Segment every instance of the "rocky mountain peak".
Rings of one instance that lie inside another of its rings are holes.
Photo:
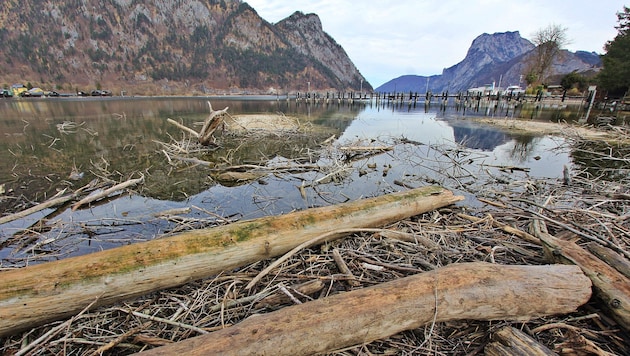
[[[474,39],[464,59],[460,62],[448,68],[444,69],[442,73],[429,78],[421,76],[407,75],[394,79],[380,86],[376,90],[385,92],[394,90],[423,92],[427,89],[420,83],[429,82],[429,90],[435,93],[447,91],[452,92],[465,91],[470,88],[494,83],[498,86],[506,87],[510,85],[524,84],[521,78],[526,69],[527,62],[535,49],[535,45],[520,36],[518,31],[489,34],[485,33]],[[583,72],[596,70],[601,64],[598,54],[581,51],[574,53],[564,50],[558,55],[552,66],[552,70],[558,75],[569,73],[573,71]]]
[[[507,32],[491,34],[484,33],[473,40],[473,41],[466,57],[474,56],[476,52],[480,52],[490,57],[493,62],[505,62],[532,50],[535,46],[529,41],[521,37],[519,31],[515,31],[511,32]]]
[[[276,27],[282,31],[289,43],[301,53],[305,55],[312,56],[327,67],[334,75],[344,81],[351,83],[354,88],[359,87],[361,80],[366,81],[352,63],[344,49],[330,36],[323,31],[320,18],[315,14],[307,14],[297,11],[287,18],[277,23]]]
[[[308,81],[312,90],[357,91],[362,80],[365,88],[371,89],[343,49],[325,32],[317,15],[297,12],[275,25],[263,20],[250,5],[239,0],[154,0],[69,0],[61,2],[53,0],[24,1],[2,0],[0,4],[0,85],[19,83],[64,91],[85,90],[102,87],[117,93],[123,90],[130,94],[192,94],[304,91]]]
[[[300,27],[306,30],[315,31],[319,32],[323,30],[321,21],[318,15],[312,13],[306,14],[300,11],[297,11],[285,19],[280,22],[287,26],[291,26]]]

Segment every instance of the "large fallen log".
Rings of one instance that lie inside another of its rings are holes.
[[[326,353],[341,348],[366,343],[434,322],[469,319],[480,320],[524,320],[547,315],[570,313],[589,300],[591,293],[591,282],[578,267],[565,265],[529,266],[508,266],[479,262],[450,265],[436,270],[325,298],[285,308],[266,314],[253,316],[231,327],[144,352],[140,355],[305,355]]]
[[[73,315],[92,303],[96,306],[114,303],[123,299],[166,288],[178,286],[190,281],[203,278],[260,260],[280,255],[305,242],[326,235],[327,241],[338,238],[354,228],[367,228],[381,226],[448,205],[463,199],[440,187],[429,186],[421,188],[333,206],[310,209],[275,217],[268,217],[235,223],[209,229],[190,231],[179,235],[121,247],[91,254],[8,271],[0,272],[0,337],[50,321]]]
[[[540,238],[543,244],[547,258],[551,261],[559,263],[567,263],[574,264],[580,267],[583,271],[592,281],[595,295],[602,300],[606,310],[619,325],[626,330],[630,331],[630,279],[586,250],[579,246],[575,242],[560,239],[548,233],[541,221],[535,220],[532,224],[532,228],[534,235]]]

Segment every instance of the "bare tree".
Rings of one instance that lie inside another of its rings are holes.
[[[551,68],[554,60],[560,52],[563,47],[568,44],[567,34],[567,28],[560,25],[552,24],[539,30],[533,34],[532,42],[536,46],[534,54],[527,73],[524,74],[534,82],[540,83],[544,82],[551,73]]]

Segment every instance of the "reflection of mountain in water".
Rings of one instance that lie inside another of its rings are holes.
[[[510,137],[505,133],[491,127],[480,126],[469,121],[459,120],[445,120],[446,123],[453,128],[455,141],[467,147],[474,149],[480,149],[486,151],[491,151],[498,146],[510,141]]]

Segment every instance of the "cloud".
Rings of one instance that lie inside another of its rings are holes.
[[[407,74],[428,75],[440,74],[443,69],[454,65],[463,60],[473,40],[483,33],[518,31],[525,38],[530,39],[536,31],[551,24],[556,24],[566,27],[569,43],[566,49],[601,52],[605,42],[613,39],[617,32],[614,27],[617,23],[616,13],[623,10],[624,3],[620,0],[599,1],[596,5],[591,1],[581,0],[566,1],[532,0],[511,1],[507,0],[485,0],[471,1],[449,0],[370,0],[361,2],[321,0],[317,1],[296,0],[289,2],[277,0],[252,0],[247,2],[267,21],[275,23],[297,11],[316,14],[320,17],[324,30],[344,48],[353,62],[370,83],[376,87],[396,77]]]

